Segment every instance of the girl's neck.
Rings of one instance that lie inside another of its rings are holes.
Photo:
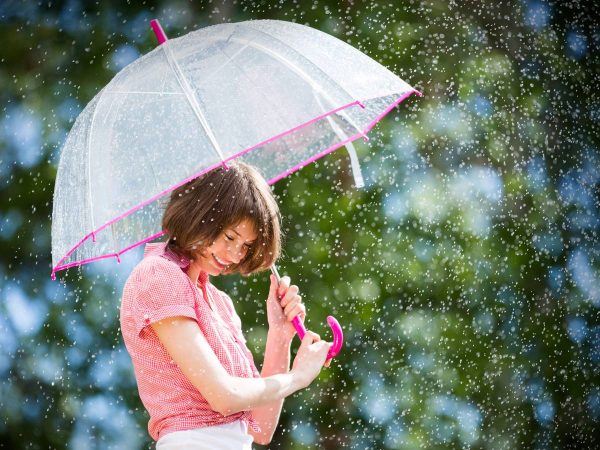
[[[205,283],[208,279],[208,273],[205,271],[203,271],[201,265],[192,261],[189,266],[186,273],[191,280],[194,285],[198,285],[199,281]]]
[[[195,264],[192,262],[189,266],[187,271],[187,275],[191,280],[194,285],[197,285],[199,276],[201,271],[200,267],[199,267]]]

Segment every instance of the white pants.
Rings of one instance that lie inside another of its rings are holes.
[[[222,450],[252,450],[252,445],[253,440],[252,436],[247,433],[247,423],[238,420],[231,423],[168,433],[157,441],[155,450],[213,450],[217,449]]]

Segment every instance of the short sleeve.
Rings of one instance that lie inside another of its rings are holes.
[[[194,307],[194,296],[189,279],[179,266],[172,262],[159,256],[148,257],[137,269],[136,273],[132,274],[135,278],[135,282],[138,287],[132,310],[136,333],[140,336],[146,326],[169,317],[182,316],[196,319],[196,313]]]

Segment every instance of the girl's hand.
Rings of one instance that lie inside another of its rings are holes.
[[[301,298],[298,294],[298,288],[295,284],[290,286],[290,278],[286,276],[282,277],[278,286],[275,276],[271,273],[270,280],[271,282],[269,294],[267,301],[267,312],[269,329],[283,336],[287,341],[291,341],[296,333],[295,329],[290,321],[299,314],[302,321],[306,318],[305,308]]]
[[[295,374],[295,379],[298,384],[299,388],[305,388],[318,376],[323,366],[328,367],[330,360],[326,361],[326,357],[332,344],[321,340],[318,334],[307,330],[307,332],[298,350],[292,366],[291,373]]]

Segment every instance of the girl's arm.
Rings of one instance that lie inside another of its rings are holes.
[[[304,306],[298,293],[298,286],[290,285],[290,277],[284,276],[278,283],[275,277],[271,274],[271,284],[267,302],[267,313],[269,325],[265,354],[261,376],[265,378],[276,374],[284,374],[289,372],[291,343],[294,338],[296,331],[291,322],[298,315],[303,321],[306,315]],[[258,407],[252,410],[252,415],[261,428],[261,433],[254,433],[250,430],[255,442],[265,445],[270,443],[278,423],[283,403],[283,398]],[[320,341],[319,336],[311,332],[314,341]],[[294,362],[294,367],[299,359],[297,356]],[[329,361],[324,366],[329,367]]]
[[[261,373],[261,377],[265,378],[277,374],[285,374],[289,372],[290,368],[290,359],[291,339],[280,334],[269,331],[266,344],[264,361]],[[261,434],[256,433],[251,430],[247,431],[254,437],[254,441],[262,445],[270,443],[279,421],[279,417],[283,406],[284,399],[283,398],[261,406],[257,407],[252,410],[252,415],[261,429]]]
[[[291,371],[260,378],[246,378],[230,376],[223,367],[194,320],[188,317],[178,316],[153,323],[152,327],[163,345],[183,373],[208,402],[213,410],[225,416],[247,410],[252,410],[258,407],[281,400],[296,391],[307,386],[318,375],[325,360],[330,344],[324,341],[313,342],[319,338],[313,333],[308,333],[299,349]]]

